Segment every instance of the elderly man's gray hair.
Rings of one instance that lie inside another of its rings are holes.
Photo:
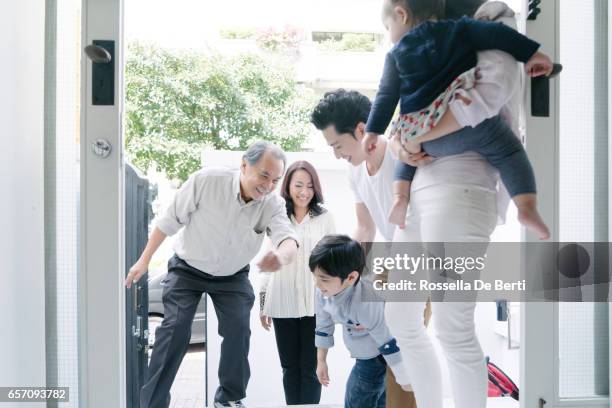
[[[277,159],[282,160],[285,168],[286,166],[286,156],[282,149],[278,146],[270,142],[261,140],[255,142],[250,145],[244,154],[243,157],[250,165],[254,165],[259,162],[264,153],[269,152]]]

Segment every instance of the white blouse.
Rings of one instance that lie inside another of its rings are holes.
[[[299,239],[300,244],[295,261],[272,273],[261,273],[260,292],[265,292],[265,301],[263,314],[270,317],[279,318],[296,318],[315,315],[315,287],[313,275],[309,268],[309,259],[312,249],[324,235],[335,233],[335,223],[332,215],[327,211],[312,218],[308,213],[299,224],[293,215],[291,221]]]

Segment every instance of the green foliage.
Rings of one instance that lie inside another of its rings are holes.
[[[248,39],[253,38],[256,32],[255,28],[243,28],[237,27],[239,28],[225,28],[220,30],[220,37],[224,39]]]
[[[144,171],[152,166],[157,170],[165,172],[168,177],[183,180],[201,167],[200,156],[205,147],[227,150],[245,150],[254,140],[263,139],[278,143],[285,151],[299,151],[310,130],[308,118],[313,96],[303,87],[297,84],[290,70],[272,64],[257,56],[249,54],[229,58],[218,55],[208,55],[192,52],[178,52],[137,44],[130,44],[126,68],[126,152],[133,163]]]
[[[327,35],[322,37],[329,37],[317,43],[318,48],[325,51],[334,52],[344,52],[348,51],[359,52],[370,52],[374,51],[382,39],[373,34],[363,33],[343,33],[338,40],[338,36]]]

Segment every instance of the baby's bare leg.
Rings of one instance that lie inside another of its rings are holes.
[[[410,194],[410,189],[411,181],[397,180],[393,182],[394,194],[394,202],[389,214],[389,222],[398,226],[403,229],[405,226],[405,222]]]
[[[517,194],[512,198],[518,209],[518,218],[521,223],[522,224],[533,232],[536,233],[541,240],[545,240],[550,238],[550,233],[548,228],[542,219],[537,209],[537,196],[533,193],[528,193],[524,194]]]

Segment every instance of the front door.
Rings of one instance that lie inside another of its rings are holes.
[[[527,34],[541,43],[543,50],[565,67],[559,78],[550,82],[550,116],[536,116],[531,103],[535,101],[527,94],[526,119],[527,149],[537,176],[539,206],[552,232],[552,242],[609,242],[608,211],[609,194],[608,181],[608,0],[552,1],[529,2],[533,19],[528,21],[526,27]],[[609,407],[609,315],[607,302],[528,302],[523,304],[521,316],[521,407]],[[527,243],[537,241],[533,236],[525,236]]]

